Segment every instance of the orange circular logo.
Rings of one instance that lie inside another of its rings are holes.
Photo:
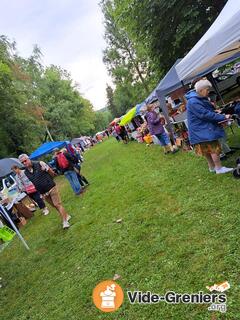
[[[104,312],[113,312],[119,309],[123,302],[124,296],[123,290],[122,289],[117,283],[112,280],[107,280],[101,282],[94,288],[92,296],[93,300],[94,303],[97,308]]]

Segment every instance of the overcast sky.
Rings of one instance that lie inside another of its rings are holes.
[[[80,84],[80,90],[83,95],[92,102],[95,110],[105,107],[106,103],[106,83],[110,81],[105,67],[102,61],[102,51],[105,47],[105,43],[103,37],[104,30],[103,23],[103,17],[99,5],[99,0],[1,0],[0,21],[0,34],[4,34],[12,40],[16,40],[19,54],[25,57],[30,55],[34,44],[39,45],[44,56],[43,61],[45,65],[53,64],[58,65],[68,70],[71,74],[73,79]]]

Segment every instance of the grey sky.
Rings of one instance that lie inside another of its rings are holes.
[[[68,70],[71,74],[73,79],[80,84],[80,90],[83,95],[93,103],[95,109],[99,109],[105,106],[106,102],[106,83],[111,81],[107,75],[106,69],[102,61],[102,51],[105,47],[105,43],[103,37],[104,29],[102,21],[103,19],[101,11],[98,5],[100,0],[1,0],[0,21],[0,34],[4,34],[12,40],[16,40],[19,53],[25,57],[30,55],[34,44],[38,44],[44,55],[43,59],[45,64],[56,64]]]

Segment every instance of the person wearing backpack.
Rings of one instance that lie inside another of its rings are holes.
[[[72,189],[76,195],[80,195],[83,191],[80,184],[78,179],[77,174],[74,169],[76,160],[73,155],[67,152],[68,151],[63,152],[58,149],[54,149],[54,159],[56,167],[66,178],[69,182],[72,188]]]

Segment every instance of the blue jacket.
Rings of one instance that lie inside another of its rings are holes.
[[[202,97],[198,95],[195,91],[191,91],[186,94],[186,99],[188,100],[187,105],[187,115],[189,134],[190,143],[193,145],[203,142],[213,141],[218,139],[224,137],[225,133],[223,128],[217,123],[224,120],[225,120],[225,116],[217,113],[214,111],[214,107],[212,105],[209,101],[207,97]]]

